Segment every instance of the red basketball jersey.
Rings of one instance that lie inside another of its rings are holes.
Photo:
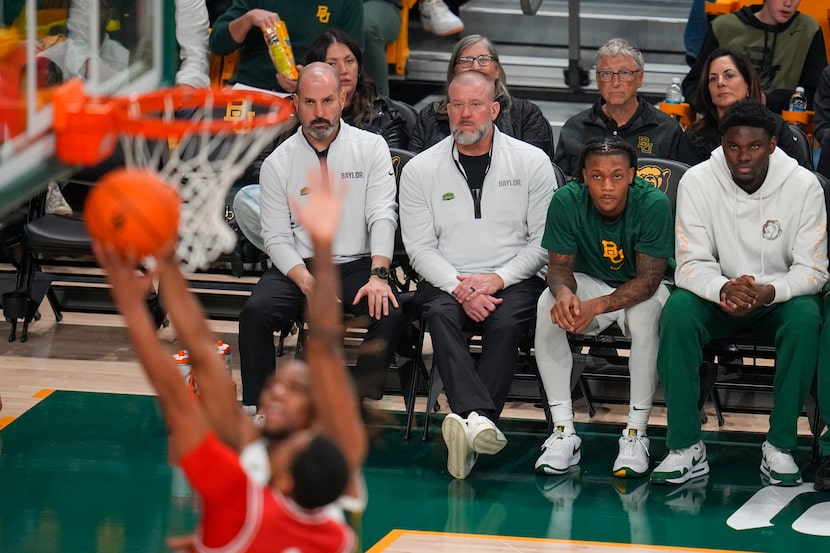
[[[323,510],[308,511],[300,508],[279,493],[253,483],[245,474],[235,453],[223,444],[211,432],[199,446],[182,457],[181,465],[192,485],[202,498],[203,512],[201,527],[197,534],[196,551],[215,553],[349,553],[354,549],[354,537],[350,528],[344,523],[333,519]]]

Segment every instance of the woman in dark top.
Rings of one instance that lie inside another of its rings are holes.
[[[697,90],[697,105],[702,117],[688,127],[685,134],[687,140],[681,143],[681,160],[692,165],[708,159],[712,151],[721,145],[721,135],[718,129],[720,118],[727,108],[736,102],[748,98],[764,104],[760,83],[755,68],[747,57],[740,53],[723,48],[718,48],[711,53],[704,64]],[[813,168],[809,145],[801,143],[805,137],[795,134],[779,115],[775,114],[777,122],[776,132],[777,146],[799,162],[804,167],[812,171]]]
[[[409,138],[405,119],[388,98],[379,95],[374,82],[365,71],[362,61],[362,53],[356,42],[346,33],[338,29],[332,29],[319,36],[311,45],[305,59],[306,64],[318,61],[327,63],[336,69],[340,77],[342,90],[347,91],[342,117],[350,125],[382,135],[390,148],[408,149]]]
[[[494,46],[490,40],[480,35],[469,35],[458,41],[452,53],[445,83],[444,97],[438,101],[425,107],[419,112],[416,124],[411,136],[409,149],[417,153],[431,147],[450,135],[447,107],[446,87],[456,73],[471,70],[476,70],[486,74],[496,81],[496,99],[501,105],[501,111],[494,122],[500,131],[538,147],[553,158],[553,134],[549,122],[544,116],[539,107],[531,102],[517,98],[511,97],[506,87],[506,77]]]

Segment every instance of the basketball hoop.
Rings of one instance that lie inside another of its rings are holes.
[[[230,89],[200,89],[176,87],[122,97],[94,97],[84,94],[82,81],[72,80],[60,86],[54,95],[54,124],[57,157],[65,164],[92,166],[99,164],[112,154],[119,139],[127,166],[154,170],[178,192],[182,201],[180,213],[179,239],[176,252],[184,270],[190,272],[205,268],[220,255],[233,249],[237,238],[224,219],[224,202],[228,190],[245,169],[286,126],[293,111],[291,100],[265,92]]]

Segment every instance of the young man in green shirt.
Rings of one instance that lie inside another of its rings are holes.
[[[573,181],[555,193],[551,202],[542,244],[549,252],[548,286],[538,301],[535,341],[537,363],[553,417],[554,431],[544,443],[542,452],[535,465],[537,472],[552,475],[565,474],[581,460],[581,438],[575,433],[570,387],[573,358],[566,334],[597,334],[616,322],[632,342],[629,364],[631,383],[629,421],[619,440],[619,452],[612,469],[616,477],[641,477],[649,470],[649,440],[646,429],[657,382],[656,361],[658,347],[657,326],[662,307],[670,293],[662,279],[674,248],[673,220],[670,201],[665,194],[636,176],[637,156],[635,148],[618,137],[595,137],[587,141],[577,165],[582,182]]]

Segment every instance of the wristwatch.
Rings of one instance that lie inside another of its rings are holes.
[[[373,268],[370,272],[370,276],[377,276],[384,280],[389,280],[391,274],[389,268],[380,266]]]

